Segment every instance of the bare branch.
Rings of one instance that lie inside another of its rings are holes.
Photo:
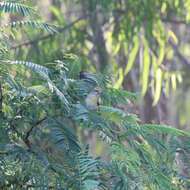
[[[182,54],[179,50],[176,44],[175,44],[170,40],[169,39],[169,43],[172,47],[174,51],[176,56],[180,59],[183,64],[189,67],[190,67],[190,63],[184,56],[183,54],[182,56]]]
[[[162,21],[166,23],[178,24],[182,24],[187,25],[189,24],[184,20],[180,20],[167,18],[161,18]]]
[[[14,49],[12,50],[19,48],[23,46],[29,46],[37,43],[41,41],[43,41],[55,36],[56,35],[60,33],[64,32],[68,29],[70,28],[83,19],[85,18],[83,17],[81,17],[79,18],[67,25],[61,28],[58,28],[58,33],[56,33],[52,34],[52,33],[39,37],[41,38],[32,39],[34,40],[29,40],[17,45],[11,47],[11,49]]]
[[[45,117],[36,122],[26,133],[24,140],[24,142],[28,145],[26,146],[30,147],[30,143],[29,138],[34,128],[40,124],[45,120],[47,119],[46,115]]]

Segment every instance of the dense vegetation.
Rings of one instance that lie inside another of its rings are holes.
[[[172,67],[165,65],[165,61],[175,60],[174,53],[187,64],[186,60],[178,50],[177,44],[178,39],[173,31],[165,26],[165,22],[178,22],[172,17],[185,19],[184,23],[189,21],[190,1],[183,2],[176,0],[152,1],[144,0],[118,1],[104,0],[74,1],[76,8],[80,8],[82,15],[74,21],[68,24],[62,17],[61,2],[67,4],[67,1],[53,1],[48,19],[51,24],[42,21],[33,8],[32,2],[19,1],[0,1],[1,22],[0,43],[0,183],[0,189],[32,189],[95,190],[103,189],[108,190],[167,190],[189,189],[188,167],[181,167],[186,161],[189,144],[186,140],[190,137],[189,133],[164,124],[158,119],[158,124],[150,118],[149,123],[142,121],[136,113],[135,106],[141,97],[151,92],[149,106],[156,105],[162,96],[169,96],[171,88],[176,89],[178,82],[182,82],[182,75],[176,64]],[[98,98],[100,102],[93,107],[89,107],[86,100],[89,94],[99,91]],[[133,92],[126,91],[126,87],[137,91]],[[77,10],[70,14],[77,16]],[[183,161],[179,158],[184,153]],[[145,107],[144,112],[151,107]],[[141,86],[141,93],[138,92]]]

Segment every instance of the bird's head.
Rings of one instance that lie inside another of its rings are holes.
[[[93,91],[94,92],[98,95],[100,95],[102,93],[102,89],[99,87],[95,87]]]

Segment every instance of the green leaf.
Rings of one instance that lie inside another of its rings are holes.
[[[49,73],[49,69],[44,66],[31,62],[25,61],[13,60],[15,61],[8,60],[4,60],[5,63],[13,65],[22,65],[39,74],[42,76],[47,77]]]
[[[145,44],[143,55],[143,68],[142,73],[143,71],[142,76],[142,95],[144,96],[147,91],[148,87],[149,77],[150,72],[149,74],[150,68],[150,59],[149,50],[147,42]]]
[[[93,190],[98,188],[99,182],[96,180],[95,180],[88,179],[84,181],[84,187],[83,185],[84,190]]]
[[[162,74],[163,74],[160,68],[158,68],[156,72],[155,85],[156,85],[155,90],[154,98],[153,105],[156,105],[158,102],[161,94],[162,82]]]
[[[50,70],[46,67],[35,63],[24,61],[20,61],[16,60],[16,61],[5,60],[4,62],[8,64],[15,65],[22,65],[28,68],[34,72],[39,74],[44,80],[46,80],[47,83],[49,88],[52,92],[56,92],[55,93],[65,106],[65,108],[68,112],[70,110],[70,106],[68,101],[64,94],[65,93],[61,91],[53,82],[50,78],[49,76]]]
[[[100,112],[103,117],[104,118],[113,122],[117,123],[121,123],[123,120],[123,119],[127,117],[127,114],[123,111],[117,108],[110,107],[106,106],[99,106]]]
[[[2,25],[2,29],[9,27],[14,28],[29,27],[33,28],[34,30],[34,28],[38,29],[36,28],[42,29],[48,32],[54,34],[52,33],[57,33],[56,27],[52,25],[38,21],[26,20],[28,21],[15,21],[10,23],[3,26]]]
[[[114,85],[114,88],[119,89],[122,85],[124,79],[123,70],[124,69],[120,68],[118,70],[118,75],[117,73],[118,77],[118,78]]]
[[[175,74],[171,74],[171,84],[174,91],[176,90],[177,86],[177,79]]]
[[[16,13],[20,14],[24,16],[30,15],[30,14],[35,11],[30,7],[26,5],[19,3],[14,2],[10,2],[2,1],[4,2],[0,2],[0,12],[11,13]]]
[[[127,75],[130,70],[131,70],[133,66],[139,49],[139,40],[137,36],[136,35],[133,39],[133,43],[134,43],[133,47],[130,53],[129,52],[128,61],[126,68],[124,72],[125,75]]]
[[[170,126],[166,125],[150,124],[142,124],[141,127],[147,130],[151,130],[152,132],[159,133],[164,133],[177,136],[186,136],[190,137],[190,133],[185,131],[180,130]]]

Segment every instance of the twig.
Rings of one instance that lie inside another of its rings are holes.
[[[11,49],[14,49],[12,50],[19,48],[23,46],[29,46],[33,44],[37,43],[41,41],[46,40],[49,38],[53,37],[58,34],[65,31],[66,30],[70,28],[77,23],[83,19],[85,18],[83,17],[81,17],[79,18],[67,25],[62,28],[59,28],[57,31],[59,32],[55,33],[50,33],[39,38],[38,38],[31,40],[26,41],[22,43],[11,47]]]
[[[25,138],[24,136],[24,141],[28,147],[30,147],[30,143],[29,138],[34,128],[40,124],[45,120],[47,119],[46,115],[45,117],[36,122],[26,133]]]
[[[179,50],[176,44],[175,44],[170,40],[169,39],[169,44],[172,46],[175,53],[180,60],[181,60],[183,64],[189,67],[190,67],[190,63],[182,54]]]
[[[188,25],[188,23],[184,20],[180,20],[165,18],[161,18],[162,21],[166,23],[180,24]]]

